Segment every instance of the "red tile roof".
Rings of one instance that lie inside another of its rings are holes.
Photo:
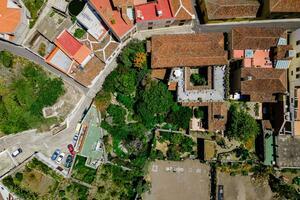
[[[67,54],[71,56],[74,56],[79,49],[81,48],[82,44],[69,33],[68,31],[64,30],[56,39],[55,43],[65,51],[66,51]]]
[[[239,28],[233,28],[231,33],[231,37],[232,49],[237,50],[253,49],[254,50],[260,49],[261,50],[269,49],[271,47],[277,46],[277,45],[279,38],[283,38],[285,39],[287,38],[287,34],[285,29],[279,28],[271,28],[249,27],[241,27]]]
[[[149,21],[165,19],[169,19],[173,18],[173,16],[169,0],[157,0],[157,2],[150,2],[146,4],[135,6],[135,10],[136,22],[146,21],[150,20]],[[159,10],[163,13],[160,15],[158,15],[158,10]]]
[[[260,4],[257,0],[225,0],[227,1],[221,0],[205,0],[206,9],[209,21],[210,20],[222,19],[243,18],[255,18],[259,8]]]
[[[271,13],[274,12],[300,12],[300,0],[269,0],[270,2],[270,6],[269,8]]]
[[[171,5],[173,12],[174,17],[178,20],[190,20],[195,18],[194,8],[191,0],[171,0]]]
[[[250,95],[250,101],[259,102],[275,102],[275,94],[281,93],[285,93],[287,90],[287,71],[283,69],[265,68],[241,68],[241,95]]]
[[[59,48],[71,58],[78,62],[78,63],[82,64],[85,59],[92,53],[90,49],[81,43],[75,38],[66,30],[65,30],[56,38],[55,43]]]
[[[9,34],[14,33],[17,27],[20,23],[21,19],[21,9],[19,8],[8,8],[8,0],[1,0],[0,3],[0,33],[7,33]]]
[[[228,63],[227,57],[227,53],[224,49],[224,40],[223,33],[212,33],[206,34],[185,34],[163,35],[156,35],[151,38],[151,68],[170,68],[182,66],[188,67],[195,66],[223,65]]]
[[[108,0],[89,0],[90,3],[98,13],[105,22],[119,38],[121,38],[129,31],[133,28],[133,24],[128,18],[126,14],[125,15],[127,6],[123,6],[120,10],[122,11],[120,11],[113,7],[112,3]]]

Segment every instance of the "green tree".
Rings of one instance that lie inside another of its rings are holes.
[[[23,173],[19,172],[17,172],[15,176],[16,180],[20,182],[23,180]]]
[[[189,123],[192,116],[193,116],[192,109],[191,109],[188,107],[183,107],[181,106],[178,111],[172,111],[168,114],[167,121],[168,122],[179,127],[184,129],[188,129],[189,127]]]
[[[160,82],[152,81],[150,84],[145,87],[145,90],[142,90],[138,101],[137,110],[138,113],[141,117],[143,121],[147,126],[151,126],[154,125],[155,121],[155,117],[158,115],[165,115],[170,109],[174,104],[173,98],[172,94],[168,90],[165,84],[164,84]]]
[[[207,85],[207,80],[206,80],[204,75],[202,74],[192,74],[190,78],[191,82],[195,85]]]
[[[126,110],[120,106],[112,104],[108,107],[107,111],[110,116],[112,116],[114,124],[124,124],[125,122],[125,120]]]
[[[231,105],[231,106],[229,110],[229,117],[227,125],[228,125],[227,132],[228,137],[237,139],[245,142],[252,138],[256,137],[260,130],[258,124],[255,119],[244,110],[245,109],[240,108],[236,105]]]
[[[125,67],[127,67],[128,68],[133,66],[134,60],[138,52],[146,52],[145,43],[144,41],[134,40],[132,40],[123,50],[119,56],[118,59],[119,63]]]
[[[104,90],[101,90],[100,92],[96,94],[95,100],[95,104],[97,108],[98,108],[100,112],[104,112],[108,107],[111,101],[111,93]]]
[[[136,77],[134,72],[130,70],[126,73],[119,74],[119,75],[116,80],[115,85],[115,87],[116,91],[126,95],[129,95],[133,93],[136,89]]]
[[[77,28],[74,33],[74,36],[79,39],[81,39],[84,35],[86,32],[84,29],[78,28]]]

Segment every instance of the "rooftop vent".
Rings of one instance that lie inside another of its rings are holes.
[[[137,10],[137,18],[142,19],[140,20],[144,20],[144,17],[141,10]]]
[[[156,4],[155,7],[157,16],[161,17],[163,13],[161,8],[159,4]]]

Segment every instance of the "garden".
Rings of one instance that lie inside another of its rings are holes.
[[[56,122],[57,118],[52,118],[46,119],[43,117],[42,110],[44,107],[53,105],[64,92],[64,84],[62,80],[58,78],[53,78],[34,63],[20,57],[15,56],[8,52],[2,51],[0,54],[0,110],[0,131],[6,134],[16,133],[18,132],[43,126],[49,126]]]
[[[103,90],[98,93],[95,99],[95,103],[104,117],[101,125],[109,134],[106,140],[110,141],[111,151],[109,154],[110,161],[116,165],[105,166],[102,170],[108,170],[113,178],[112,183],[119,186],[114,193],[123,194],[122,199],[132,199],[137,193],[139,194],[146,189],[148,184],[144,177],[147,172],[147,166],[150,161],[149,157],[151,153],[153,146],[154,135],[153,130],[158,127],[171,126],[176,130],[183,130],[187,129],[189,125],[189,121],[193,114],[191,109],[183,107],[176,103],[174,94],[171,93],[164,82],[151,79],[150,72],[149,59],[146,53],[146,46],[145,41],[133,40],[122,51],[118,58],[118,67],[106,79],[103,85]],[[177,149],[183,149],[182,152],[189,151],[190,141],[183,138],[179,138],[180,141],[189,143],[185,146],[178,143],[170,147],[170,154],[174,154]],[[174,155],[174,159],[178,159],[178,155]],[[125,171],[122,167],[126,167],[129,171]]]
[[[51,199],[68,200],[66,199],[82,200],[87,199],[89,192],[89,188],[81,185],[70,180],[65,179],[39,160],[34,158],[26,164],[24,168],[13,174],[4,178],[2,182],[7,188],[19,197],[23,199],[28,199],[32,200],[37,199]]]

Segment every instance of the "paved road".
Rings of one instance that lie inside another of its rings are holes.
[[[300,19],[286,19],[266,20],[245,21],[241,22],[228,22],[220,23],[204,24],[200,24],[198,17],[195,21],[195,26],[194,24],[193,30],[196,32],[227,32],[231,31],[232,28],[245,26],[256,27],[277,27],[284,28],[290,30],[294,30],[298,28],[300,28]]]
[[[45,69],[61,78],[68,83],[73,86],[80,89],[83,93],[87,93],[89,89],[80,84],[70,77],[68,76],[64,73],[58,70],[45,62],[43,58],[40,57],[28,50],[22,47],[18,46],[15,45],[2,40],[0,40],[0,51],[3,50],[7,50],[11,52],[16,55],[26,58],[44,67],[44,69]]]

